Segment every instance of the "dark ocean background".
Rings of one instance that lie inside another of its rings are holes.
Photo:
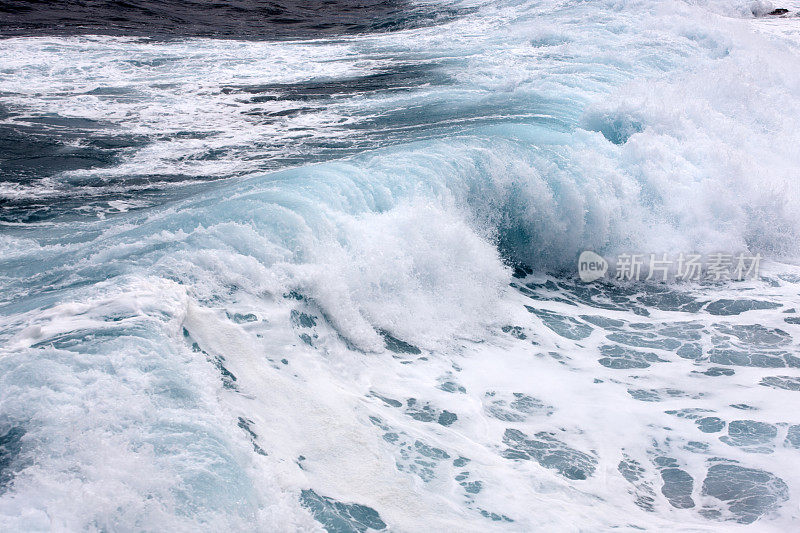
[[[385,0],[271,1],[247,0],[205,1],[201,0],[61,1],[16,0],[0,2],[0,34],[5,36],[70,35],[86,34],[140,36],[165,39],[185,37],[203,37],[233,39],[280,40],[317,38],[342,34],[396,31],[441,23],[463,14],[474,12],[475,8],[444,4],[418,4],[400,0]]]

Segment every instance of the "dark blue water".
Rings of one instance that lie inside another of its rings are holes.
[[[207,37],[233,39],[281,40],[310,38],[360,33],[394,31],[441,23],[475,9],[445,5],[421,5],[402,0],[299,0],[279,1],[245,0],[209,1],[195,0],[132,0],[128,1],[94,0],[71,0],[55,2],[43,2],[35,0],[0,1],[0,36],[65,35],[80,35],[85,34],[139,36],[160,39],[187,37]]]

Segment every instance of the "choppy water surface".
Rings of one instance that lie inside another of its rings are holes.
[[[800,519],[800,290],[798,209],[800,76],[797,72],[799,19],[764,16],[769,6],[735,1],[543,2],[349,4],[332,14],[318,4],[276,5],[271,19],[247,3],[105,7],[122,19],[109,27],[104,9],[87,14],[85,5],[3,4],[0,64],[0,522],[5,530],[108,530],[405,531],[792,530]],[[738,282],[656,283],[577,280],[577,255],[588,248],[611,258],[618,253],[744,252],[764,257],[759,278]]]

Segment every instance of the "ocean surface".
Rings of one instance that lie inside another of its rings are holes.
[[[800,5],[736,0],[570,0],[90,1],[0,2],[0,531],[326,531],[330,532],[729,531],[787,532],[800,529],[800,16]],[[614,279],[621,254],[758,256],[760,271],[742,280],[704,275],[694,280]],[[607,275],[589,284],[578,277],[578,256],[589,249],[611,262]]]

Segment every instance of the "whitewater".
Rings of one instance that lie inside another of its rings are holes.
[[[800,46],[800,4],[711,0],[467,0],[456,3],[415,1],[392,27],[276,40],[189,36],[166,39],[134,35],[3,35],[0,41],[0,530],[7,531],[640,531],[791,531],[800,528]],[[577,256],[586,249],[610,259],[626,253],[744,253],[763,257],[759,276],[737,281],[580,281]]]

